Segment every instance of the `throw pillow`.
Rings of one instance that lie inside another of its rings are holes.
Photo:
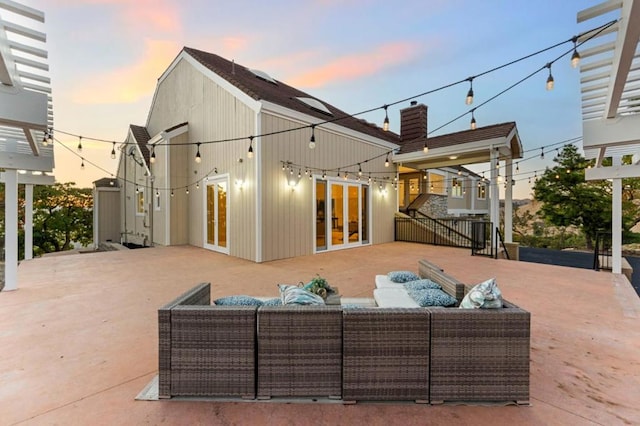
[[[387,274],[388,278],[393,282],[398,283],[405,283],[411,281],[419,280],[421,278],[414,273],[410,271],[392,271]]]
[[[283,305],[290,305],[294,304],[301,305],[325,305],[324,300],[319,296],[294,285],[279,284],[280,297]]]
[[[282,300],[279,298],[274,298],[270,299],[263,301],[262,306],[281,306],[282,304]]]
[[[491,309],[502,308],[503,305],[501,292],[496,283],[495,278],[491,278],[473,287],[465,296],[460,304],[460,308],[467,309]]]
[[[422,307],[437,306],[446,307],[456,305],[457,300],[452,296],[440,289],[423,289],[421,290],[414,290],[408,291],[409,295]]]
[[[236,305],[249,306],[258,306],[262,305],[262,301],[253,297],[244,295],[236,295],[224,297],[214,300],[214,305],[225,306],[232,306]]]
[[[443,289],[440,285],[428,279],[421,279],[419,280],[411,281],[404,283],[404,286],[407,291],[413,290],[434,289]]]

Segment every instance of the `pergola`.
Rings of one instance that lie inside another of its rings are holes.
[[[53,124],[53,119],[49,70],[47,62],[48,54],[44,47],[46,40],[46,34],[36,29],[44,23],[44,13],[10,0],[0,0],[0,152],[0,169],[4,170],[0,175],[0,181],[5,183],[5,290],[17,290],[18,240],[18,184],[25,184],[25,259],[32,258],[33,185],[54,184],[52,173],[54,165],[53,149],[47,136]]]
[[[612,241],[613,273],[621,273],[622,263],[622,178],[640,178],[640,55],[638,51],[640,35],[640,0],[609,0],[578,13],[577,18],[578,23],[614,13],[619,15],[619,20],[590,43],[594,46],[579,53],[584,60],[581,66],[581,81],[583,124],[583,145],[586,159],[596,159],[596,167],[586,170],[586,180],[612,179],[613,183],[612,210]],[[631,165],[622,165],[622,156],[631,155],[633,159]],[[612,165],[608,167],[603,166],[603,158],[612,158]]]

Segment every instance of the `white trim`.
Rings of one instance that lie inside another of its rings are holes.
[[[263,258],[262,243],[263,243],[262,214],[262,200],[263,194],[262,187],[263,183],[262,174],[262,148],[261,137],[254,138],[255,145],[254,148],[255,152],[254,161],[255,168],[254,172],[255,176],[255,189],[256,211],[255,223],[256,247],[255,260],[257,263],[261,263]],[[256,123],[255,134],[261,134],[262,124],[262,113],[259,111],[256,115]]]
[[[18,256],[18,174],[16,169],[9,169],[4,172],[5,180],[5,278],[5,286],[3,291],[17,290],[18,286],[17,278]]]
[[[382,147],[389,150],[395,150],[400,148],[400,145],[368,135],[334,123],[326,123],[319,125],[318,129],[336,134],[342,136],[358,139],[358,140],[378,147]],[[271,102],[262,100],[263,107],[263,111],[270,113],[277,117],[283,118],[297,122],[302,125],[306,125],[321,122],[322,120],[316,117],[293,110]]]
[[[490,210],[486,209],[480,209],[476,210],[472,209],[448,209],[448,213],[454,215],[481,215],[488,214]]]
[[[25,184],[25,218],[24,229],[25,233],[24,238],[24,260],[31,260],[33,257],[33,184]]]
[[[170,224],[171,216],[171,201],[170,192],[165,195],[165,242],[168,247],[171,243],[171,228]],[[169,150],[167,148],[165,158],[165,186],[167,189],[165,193],[172,190],[171,182],[170,167],[170,159]]]

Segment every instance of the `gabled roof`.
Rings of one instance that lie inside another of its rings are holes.
[[[187,47],[182,49],[205,67],[235,86],[255,100],[264,100],[291,110],[315,117],[320,121],[339,119],[335,123],[346,128],[393,143],[398,143],[399,136],[393,132],[385,131],[376,125],[355,117],[325,102],[291,86],[283,82],[275,80],[271,82],[259,76],[245,67],[214,54]],[[331,115],[325,113],[298,99],[301,97],[312,98],[324,105]]]
[[[120,185],[118,179],[114,178],[102,178],[93,182],[94,186],[94,187],[98,188],[103,187],[112,188],[116,188],[120,187]]]
[[[471,130],[466,130],[438,136],[426,138],[427,145],[429,149],[447,147],[497,138],[503,138],[508,136],[516,126],[516,122],[509,122],[481,127]],[[425,143],[425,137],[402,145],[400,152],[402,154],[413,152],[422,151]]]
[[[151,139],[149,134],[146,128],[142,126],[130,125],[130,130],[133,135],[145,161],[145,163],[149,168],[150,160],[150,152],[147,146],[147,142]]]

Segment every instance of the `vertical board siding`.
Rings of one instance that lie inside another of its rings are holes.
[[[109,240],[115,242],[120,242],[120,191],[106,191],[98,189],[97,194],[99,198],[99,207],[98,216],[99,220],[98,227],[99,233],[98,237],[99,241],[95,241],[96,244]]]
[[[308,148],[310,129],[288,132],[262,138],[262,150],[263,172],[262,180],[263,196],[263,260],[267,261],[284,258],[312,254],[314,249],[314,215],[313,182],[305,174],[305,166],[315,169],[314,174],[321,176],[323,170],[327,170],[327,176],[336,177],[336,168],[360,162],[365,176],[370,172],[379,179],[384,171],[389,178],[386,185],[386,195],[382,196],[377,186],[371,186],[371,215],[372,229],[371,242],[378,243],[393,241],[393,220],[396,209],[396,193],[393,187],[393,167],[384,168],[385,156],[365,163],[364,161],[386,152],[385,149],[327,131],[318,126],[315,130],[316,148],[312,150]],[[262,133],[270,133],[300,127],[300,123],[263,113]],[[287,186],[287,180],[292,177],[296,180],[299,168],[303,175],[294,191]],[[293,177],[288,171],[282,172],[282,161],[289,161],[295,164]],[[349,167],[351,178],[355,180],[358,169],[357,165]]]
[[[251,260],[256,260],[255,199],[256,180],[253,161],[246,158],[249,140],[208,143],[252,135],[255,131],[257,113],[194,68],[187,61],[181,60],[159,85],[147,127],[152,136],[177,124],[188,122],[189,132],[172,139],[171,144],[187,143],[191,145],[169,148],[171,180],[169,186],[180,187],[171,201],[171,244],[190,244],[202,247],[204,243],[203,203],[206,177],[215,176],[214,167],[220,174],[229,174],[229,193],[230,213],[228,234],[230,255]],[[200,164],[195,162],[196,142],[201,142],[200,151],[202,160]],[[241,190],[235,182],[241,179],[247,183]],[[156,150],[156,157],[161,150],[167,151],[167,147]],[[155,164],[161,166],[165,164],[158,160]],[[184,191],[188,184],[189,195]]]

